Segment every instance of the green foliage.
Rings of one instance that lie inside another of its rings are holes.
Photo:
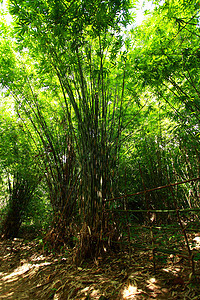
[[[0,125],[2,140],[0,151],[0,163],[2,167],[1,181],[7,197],[23,185],[29,188],[33,182],[34,191],[31,195],[29,203],[25,201],[22,210],[27,222],[49,226],[48,213],[52,218],[53,228],[49,241],[44,245],[52,245],[58,241],[62,247],[67,240],[82,247],[83,255],[97,255],[108,241],[117,238],[118,225],[134,220],[144,221],[145,217],[134,214],[126,219],[122,214],[118,218],[118,223],[105,213],[105,209],[117,210],[126,208],[139,209],[152,208],[173,209],[176,201],[179,207],[199,207],[199,182],[189,182],[174,189],[173,193],[168,189],[154,192],[145,197],[142,195],[109,203],[105,200],[116,196],[165,185],[199,176],[199,9],[195,1],[166,1],[162,3],[153,0],[155,6],[153,11],[142,25],[130,30],[128,39],[124,38],[123,30],[131,21],[129,10],[131,4],[129,0],[111,1],[46,1],[42,0],[30,1],[11,0],[9,8],[14,20],[10,28],[1,23],[0,56],[1,86],[11,109],[6,111]],[[160,222],[169,222],[163,217]]]

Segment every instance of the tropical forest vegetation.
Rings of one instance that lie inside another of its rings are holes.
[[[118,0],[1,0],[0,28],[0,245],[0,299],[114,299],[199,299],[200,263],[200,57],[200,2],[196,0],[154,0],[150,1]],[[26,273],[18,270],[23,265]],[[139,15],[139,5],[143,15]],[[44,264],[36,264],[37,259]],[[7,279],[17,275],[17,279]]]

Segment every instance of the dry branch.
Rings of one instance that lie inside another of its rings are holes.
[[[108,199],[104,199],[104,201],[112,201],[125,198],[126,197],[130,197],[132,196],[144,194],[150,192],[157,190],[159,190],[174,186],[175,186],[186,183],[194,181],[200,180],[200,177],[196,177],[198,178],[195,178],[187,180],[184,181],[171,184],[171,183],[167,185],[158,187],[143,191],[138,192],[131,194],[129,194],[113,198]]]

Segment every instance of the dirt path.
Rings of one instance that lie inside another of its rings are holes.
[[[75,300],[88,299],[110,300],[132,299],[200,299],[200,285],[189,281],[190,270],[188,263],[179,258],[172,262],[170,259],[161,268],[158,264],[156,276],[153,272],[152,265],[152,259],[150,253],[143,251],[134,252],[130,258],[127,253],[117,254],[103,258],[99,257],[95,263],[83,263],[81,266],[77,267],[72,264],[72,255],[69,251],[62,255],[52,256],[54,255],[45,256],[42,251],[35,242],[25,242],[21,239],[12,240],[0,243],[0,299],[40,300],[55,299],[71,299]]]

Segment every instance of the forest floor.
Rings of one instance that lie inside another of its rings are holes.
[[[191,267],[186,259],[177,255],[156,256],[156,273],[154,273],[152,251],[142,250],[132,248],[132,252],[130,256],[127,251],[108,255],[99,258],[92,262],[84,262],[79,266],[72,264],[72,251],[65,251],[65,253],[59,254],[52,253],[46,256],[40,244],[38,239],[29,241],[22,238],[17,238],[11,241],[0,241],[0,299],[28,299],[32,300],[63,299],[63,300],[70,299],[76,300],[87,299],[111,300],[132,299],[200,299],[200,263],[196,261],[196,278],[191,277]]]

